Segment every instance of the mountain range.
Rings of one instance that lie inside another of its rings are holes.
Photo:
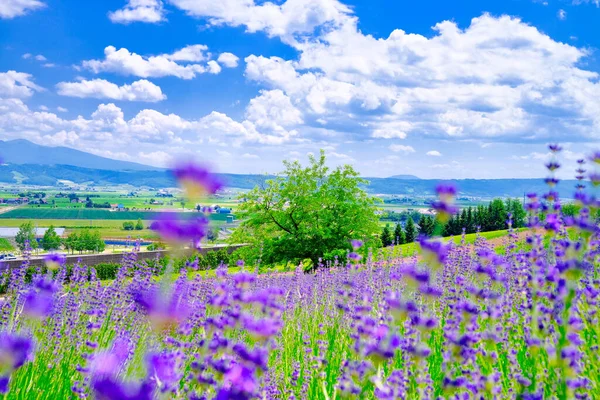
[[[23,139],[19,139],[8,141],[0,141],[0,156],[4,163],[21,165],[25,164],[48,165],[71,165],[85,168],[115,171],[139,171],[160,170],[161,168],[154,167],[137,163],[117,160],[112,159],[99,156],[66,147],[50,147],[36,144]]]
[[[102,186],[127,184],[138,187],[166,188],[175,187],[176,182],[168,170],[130,162],[119,161],[97,156],[84,152],[64,147],[48,147],[34,144],[25,140],[0,141],[0,158],[4,159],[4,164],[0,165],[0,182],[13,184],[18,183],[43,186],[53,186],[63,179],[78,184],[93,184]],[[460,196],[489,197],[523,197],[525,193],[531,192],[542,193],[548,190],[542,179],[465,179],[448,181],[454,183],[459,189]],[[375,194],[393,194],[411,196],[435,196],[434,189],[439,180],[421,179],[412,175],[395,175],[387,178],[365,178],[370,182],[364,189]],[[228,187],[240,189],[250,189],[275,176],[268,175],[220,174]],[[570,197],[577,181],[561,181],[558,187],[564,197]]]

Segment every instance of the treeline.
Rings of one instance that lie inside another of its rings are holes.
[[[42,238],[38,241],[36,237],[36,230],[32,222],[26,222],[21,225],[17,234],[15,237],[15,241],[20,250],[24,251],[27,247],[32,250],[41,248],[47,251],[58,250],[62,247],[71,252],[78,251],[78,252],[91,251],[102,252],[105,248],[105,243],[102,238],[99,230],[84,229],[79,232],[73,232],[66,238],[62,239],[56,232],[54,226],[50,226],[45,232]]]
[[[392,230],[388,224],[383,229],[381,236],[382,245],[387,246],[414,242],[419,234],[430,236],[437,234],[444,236],[453,236],[462,234],[464,228],[466,233],[485,232],[507,229],[507,223],[510,215],[513,227],[518,228],[524,227],[526,223],[526,212],[520,200],[506,199],[508,200],[495,199],[486,206],[482,205],[464,208],[444,225],[440,225],[433,215],[421,214],[416,227],[413,218],[408,218],[404,228],[400,222]]]
[[[69,234],[67,238],[64,239],[62,244],[66,250],[72,253],[76,251],[80,253],[85,251],[94,252],[103,252],[106,246],[104,241],[102,238],[99,230],[82,229],[80,232],[73,232]]]

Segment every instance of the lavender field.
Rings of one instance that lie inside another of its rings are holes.
[[[258,273],[258,265],[237,263],[243,272],[231,275],[223,264],[214,279],[190,272],[196,267],[192,261],[181,271],[168,270],[158,278],[153,266],[136,260],[136,252],[126,255],[114,281],[101,281],[82,264],[68,269],[59,255],[47,258],[47,267],[26,278],[26,267],[5,273],[0,286],[5,288],[0,305],[0,391],[6,399],[56,399],[79,398],[114,399],[418,399],[574,399],[600,399],[600,324],[598,318],[600,288],[599,263],[600,226],[595,218],[600,203],[585,193],[584,160],[579,163],[580,184],[575,196],[579,209],[577,217],[564,217],[554,188],[557,159],[549,163],[548,193],[528,196],[527,204],[529,231],[524,241],[510,229],[500,253],[481,236],[474,244],[444,243],[435,238],[418,238],[419,253],[407,258],[394,258],[394,251],[367,251],[364,242],[354,239],[348,261],[323,264],[307,274],[300,266],[295,273]],[[184,221],[167,215],[152,226],[178,252],[182,243],[198,240],[205,234],[208,221],[202,217]],[[218,190],[221,186],[208,172],[189,165],[175,173],[191,197]],[[440,224],[455,212],[455,187],[438,186],[439,200],[434,204]],[[599,153],[590,160],[600,164]],[[550,146],[555,155],[561,149]]]

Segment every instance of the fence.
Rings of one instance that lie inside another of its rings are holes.
[[[125,253],[120,253],[116,254],[92,254],[70,255],[66,256],[66,264],[70,265],[78,262],[79,260],[83,265],[91,266],[103,263],[120,263],[122,260]],[[137,260],[146,260],[160,258],[168,254],[168,250],[158,250],[156,251],[145,251],[137,253]],[[198,252],[202,254],[205,254],[211,251],[216,251],[222,249],[226,249],[230,253],[244,246],[244,244],[238,245],[218,245],[210,247],[201,248]],[[13,260],[9,261],[0,261],[0,271],[17,268],[23,264],[24,260]],[[44,259],[35,257],[30,260],[30,266],[40,266],[44,264]]]

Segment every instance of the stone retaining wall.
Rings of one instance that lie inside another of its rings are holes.
[[[125,253],[120,253],[118,254],[94,254],[72,255],[67,256],[67,264],[70,265],[75,264],[79,259],[83,265],[91,266],[103,263],[120,263],[122,260]],[[157,251],[150,251],[138,252],[137,255],[138,260],[144,260],[160,258],[169,253],[165,250],[159,250]],[[202,254],[206,254],[207,252],[225,249],[230,253],[246,245],[233,245],[229,246],[226,246],[203,248],[198,251]],[[23,263],[23,260],[14,260],[10,261],[0,261],[0,272],[8,268],[11,269],[20,267]],[[41,266],[44,262],[43,258],[33,258],[29,261],[31,266]]]

